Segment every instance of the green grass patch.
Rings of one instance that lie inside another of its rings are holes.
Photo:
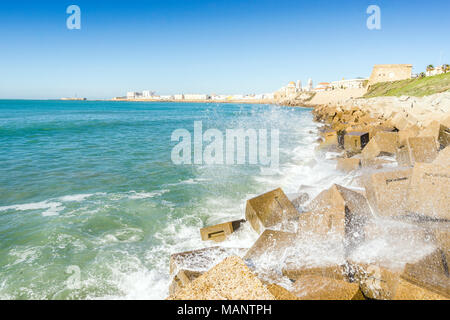
[[[382,96],[413,96],[420,97],[443,92],[450,90],[450,73],[446,73],[444,74],[428,77],[404,80],[399,81],[378,83],[370,87],[368,91],[364,96],[364,98],[368,98]]]

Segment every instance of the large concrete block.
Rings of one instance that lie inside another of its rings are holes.
[[[419,132],[418,137],[433,137],[437,143],[439,137],[440,129],[440,123],[437,121],[433,121],[430,123]]]
[[[186,286],[191,282],[204,273],[199,271],[184,270],[180,270],[174,277],[169,287],[169,294],[172,295],[176,294],[180,289],[185,287]]]
[[[225,240],[227,236],[228,236],[238,229],[240,228],[241,224],[245,222],[245,220],[238,220],[207,227],[200,229],[201,237],[203,241],[211,241],[220,242]]]
[[[402,130],[398,132],[399,138],[399,145],[401,146],[406,145],[408,137],[409,138],[418,136],[420,132],[420,128],[417,126],[412,126],[404,130]]]
[[[397,151],[398,146],[399,148],[399,137],[398,132],[391,132],[381,131],[376,134],[369,142],[362,151],[362,155],[363,159],[372,159],[384,155],[394,155]]]
[[[299,300],[299,298],[288,290],[281,286],[276,284],[270,284],[266,286],[268,287],[267,288],[272,295],[274,296],[276,300],[288,301],[295,300]]]
[[[305,212],[300,215],[298,223],[298,232],[302,234],[312,234],[325,235],[332,232],[337,233],[343,235],[345,234],[345,212],[339,213],[315,212]]]
[[[369,132],[353,131],[345,134],[344,139],[344,149],[347,151],[358,153],[359,152],[366,146],[369,141]]]
[[[240,258],[236,257],[229,257],[190,283],[168,298],[168,300],[274,300],[275,298],[256,276],[250,270]]]
[[[299,212],[289,200],[282,190],[277,189],[247,201],[246,210],[246,220],[250,222],[253,229],[260,234],[267,228],[272,227],[276,225],[292,219],[297,219],[299,215]]]
[[[353,158],[340,158],[339,160],[338,158],[336,169],[343,172],[349,172],[354,171],[359,169],[361,165],[361,159]]]
[[[406,301],[415,300],[449,300],[449,298],[429,290],[423,287],[414,284],[404,279],[400,278],[399,282],[392,300],[402,300]]]
[[[445,219],[450,220],[450,195],[449,191],[450,179],[450,167],[434,164],[420,163],[416,163],[413,170],[407,197],[407,205],[406,209],[412,214],[439,219]]]
[[[285,232],[266,229],[254,244],[247,252],[244,257],[244,260],[249,262],[251,264],[255,264],[262,256],[267,257],[271,257],[275,258],[278,256],[282,257],[287,248],[288,248],[295,244],[296,234],[292,233]]]
[[[347,276],[345,266],[341,265],[324,265],[315,267],[311,266],[300,265],[297,263],[288,262],[282,270],[283,275],[287,277],[292,280],[297,280],[305,276],[317,276],[330,278],[334,279],[343,280],[347,279]]]
[[[395,217],[407,214],[407,199],[408,189],[412,173],[412,169],[405,169],[401,170],[391,171],[385,172],[381,172],[373,174],[364,179],[364,183],[367,198],[372,207],[378,215]]]
[[[440,125],[438,139],[439,144],[441,149],[446,147],[450,145],[450,117],[447,118],[447,119],[443,121]]]
[[[417,286],[421,287],[438,294],[447,297],[445,298],[450,298],[450,280],[448,266],[445,260],[445,256],[441,250],[437,249],[432,253],[416,263],[412,263],[406,264],[405,269],[401,277],[405,280]]]
[[[294,288],[292,292],[302,300],[365,300],[359,288],[358,284],[330,278],[318,276],[303,276],[294,283]]]
[[[450,166],[450,146],[448,146],[442,150],[438,153],[438,155],[434,161],[431,163],[443,166]]]
[[[407,156],[409,157],[409,161],[410,165],[414,165],[417,162],[425,163],[429,163],[433,161],[437,157],[438,153],[437,146],[434,137],[412,137],[408,138],[406,146],[407,150]]]

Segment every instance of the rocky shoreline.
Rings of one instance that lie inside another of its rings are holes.
[[[250,249],[211,247],[194,251],[172,254],[170,261],[170,271],[173,278],[168,299],[195,300],[227,299],[232,300],[344,300],[359,299],[400,300],[450,300],[450,195],[448,189],[450,174],[450,92],[423,98],[351,99],[345,104],[315,106],[313,113],[315,121],[320,122],[318,153],[335,152],[336,169],[354,174],[357,188],[334,185],[311,200],[307,192],[300,190],[296,198],[290,200],[280,188],[247,201],[245,220],[233,221],[200,229],[202,240],[221,242],[247,222],[260,236]]]

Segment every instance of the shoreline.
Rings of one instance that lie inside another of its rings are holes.
[[[421,170],[449,172],[450,166],[448,159],[450,150],[449,141],[450,111],[439,104],[448,97],[449,92],[431,97],[350,99],[345,107],[341,104],[301,105],[313,109],[314,122],[320,123],[318,153],[333,152],[337,170],[354,174],[360,188],[351,188],[334,185],[310,200],[307,192],[299,192],[298,197],[292,201],[288,200],[281,189],[269,192],[247,201],[246,220],[260,236],[253,246],[243,254],[234,257],[223,255],[223,261],[217,265],[210,265],[209,271],[199,273],[183,269],[182,263],[176,268],[176,259],[186,253],[171,255],[171,275],[173,279],[169,292],[169,299],[185,299],[204,300],[215,299],[207,288],[213,287],[232,299],[256,299],[299,300],[311,298],[315,300],[330,299],[382,299],[395,300],[414,299],[423,300],[450,299],[448,275],[444,266],[450,264],[450,218],[446,178],[439,178],[431,184],[419,177]],[[296,248],[295,243],[303,233],[324,238],[331,238],[336,243],[342,242],[351,254],[343,254],[344,264],[319,265],[311,269],[300,266],[284,266],[282,276],[272,267],[262,272],[257,264],[265,264],[266,255],[277,257],[283,250]],[[369,242],[382,239],[406,246],[403,250],[423,251],[411,261],[412,252],[409,257],[398,258],[392,251],[376,257],[374,261],[359,260],[353,256]],[[247,275],[249,281],[257,281],[259,289],[252,293],[242,282],[236,292],[228,288],[226,282],[231,286],[236,284],[230,279],[224,279],[218,270],[225,270],[231,274],[239,269]],[[231,226],[226,232],[225,224],[206,227],[200,232],[223,233],[223,239],[236,230]],[[282,212],[274,209],[269,213],[261,205],[270,207],[271,195],[276,191],[281,200]],[[406,181],[393,189],[379,183],[379,179]],[[367,286],[373,277],[371,271],[375,267],[377,281],[384,284],[379,288]],[[193,259],[198,255],[207,254],[208,248],[187,253]],[[441,99],[425,112],[421,105],[435,99]],[[319,289],[322,284],[338,288],[334,292],[324,292]],[[425,210],[413,201],[418,198],[434,211]],[[267,224],[266,215],[272,216],[279,224]],[[327,227],[323,219],[331,218],[335,222]],[[347,218],[359,221],[356,225],[347,225]],[[431,263],[442,267],[432,271],[428,270]],[[297,226],[295,232],[286,225],[287,221]],[[295,220],[282,216],[287,212],[291,212]],[[434,194],[430,196],[421,190],[425,187]],[[431,284],[427,277],[442,279]],[[402,106],[397,104],[401,99],[408,103]],[[411,268],[420,272],[411,272]],[[405,154],[404,149],[410,150]]]

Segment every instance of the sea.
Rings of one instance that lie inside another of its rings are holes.
[[[334,153],[319,156],[316,152],[319,125],[313,121],[311,109],[270,105],[197,103],[92,101],[60,101],[0,100],[0,299],[163,299],[167,297],[170,282],[169,259],[171,254],[218,245],[201,240],[199,229],[206,226],[244,218],[246,200],[279,187],[293,200],[303,189],[312,197],[333,184],[352,185],[356,177],[335,171]],[[201,122],[203,131],[210,129],[225,133],[233,129],[279,131],[279,164],[268,173],[265,165],[257,163],[232,164],[174,163],[172,153],[179,141],[173,141],[173,133],[180,129],[194,134],[194,122]],[[246,222],[241,228],[220,245],[231,248],[250,248],[258,236]],[[380,249],[380,244],[369,250]]]

